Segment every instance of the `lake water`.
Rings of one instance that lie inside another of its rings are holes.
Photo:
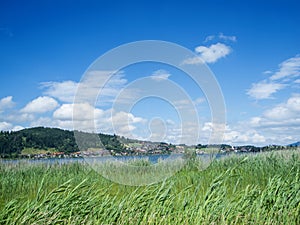
[[[152,164],[156,163],[160,160],[166,160],[166,159],[170,160],[178,158],[183,157],[183,154],[173,154],[169,155],[168,154],[164,155],[153,155],[125,156],[114,156],[116,157],[109,156],[85,158],[56,158],[34,159],[16,159],[6,160],[4,159],[0,160],[0,163],[5,163],[12,164],[22,162],[24,162],[36,164],[40,163],[47,164],[57,164],[55,163],[61,164],[78,162],[85,163],[85,161],[91,161],[89,160],[95,161],[104,162],[108,160],[116,160],[123,161],[144,159],[145,160],[149,160]],[[211,159],[213,156],[215,159],[219,159],[230,155],[252,154],[258,154],[256,153],[218,153],[214,155],[205,154],[197,155],[197,157],[199,157],[205,160],[206,159]]]

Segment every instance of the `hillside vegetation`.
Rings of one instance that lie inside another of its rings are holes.
[[[53,128],[35,127],[13,132],[3,131],[0,132],[0,155],[2,158],[9,157],[16,157],[22,154],[48,153],[55,152],[62,152],[66,154],[79,151],[78,147],[75,140],[73,131],[64,130],[57,128]],[[123,147],[116,136],[112,135],[98,134],[101,139],[102,144],[109,150],[121,151]],[[100,147],[95,145],[95,143],[87,143],[89,147]]]

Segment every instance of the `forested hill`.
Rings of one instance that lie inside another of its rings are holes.
[[[35,151],[35,150],[47,152],[57,152],[70,153],[79,151],[77,144],[76,144],[73,131],[58,129],[60,128],[52,128],[37,127],[33,128],[24,129],[19,131],[10,131],[12,132],[4,131],[0,131],[0,157],[4,158],[7,157],[17,156],[22,154],[31,153]],[[119,141],[117,136],[113,135],[99,134],[102,142],[106,149],[118,151],[122,150],[122,145]],[[98,146],[94,146],[88,143],[88,147],[100,147]]]

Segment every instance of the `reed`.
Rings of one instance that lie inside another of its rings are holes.
[[[300,156],[299,152],[286,151],[281,153],[272,153],[242,156],[231,156],[220,160],[216,160],[204,171],[199,170],[200,162],[196,160],[182,168],[179,172],[159,183],[143,186],[129,186],[118,184],[104,178],[85,163],[51,164],[34,164],[27,162],[21,162],[16,164],[0,163],[0,224],[292,224],[300,224]],[[139,165],[150,166],[147,162],[136,162],[132,165]],[[107,170],[113,168],[108,166]]]

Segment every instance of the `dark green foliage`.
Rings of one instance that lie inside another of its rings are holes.
[[[22,147],[35,148],[41,149],[54,148],[58,150],[59,151],[67,153],[72,152],[78,151],[77,145],[76,145],[73,132],[72,131],[57,129],[59,128],[53,128],[35,127],[37,128],[32,128],[26,129],[13,133],[12,134],[12,135],[21,137],[22,139]]]
[[[20,155],[22,150],[25,148],[44,149],[44,150],[51,149],[55,149],[56,151],[66,153],[66,154],[79,151],[78,147],[75,140],[73,131],[59,129],[57,128],[51,128],[38,127],[25,129],[19,131],[14,132],[0,131],[0,157],[4,158],[7,157],[11,158],[11,157]],[[100,139],[101,139],[103,145],[96,143],[94,143],[92,138],[89,142],[88,136],[91,134],[85,133],[86,135],[84,139],[88,143],[84,143],[87,148],[92,147],[104,147],[108,150],[122,151],[122,146],[118,139],[116,135],[99,134]]]

